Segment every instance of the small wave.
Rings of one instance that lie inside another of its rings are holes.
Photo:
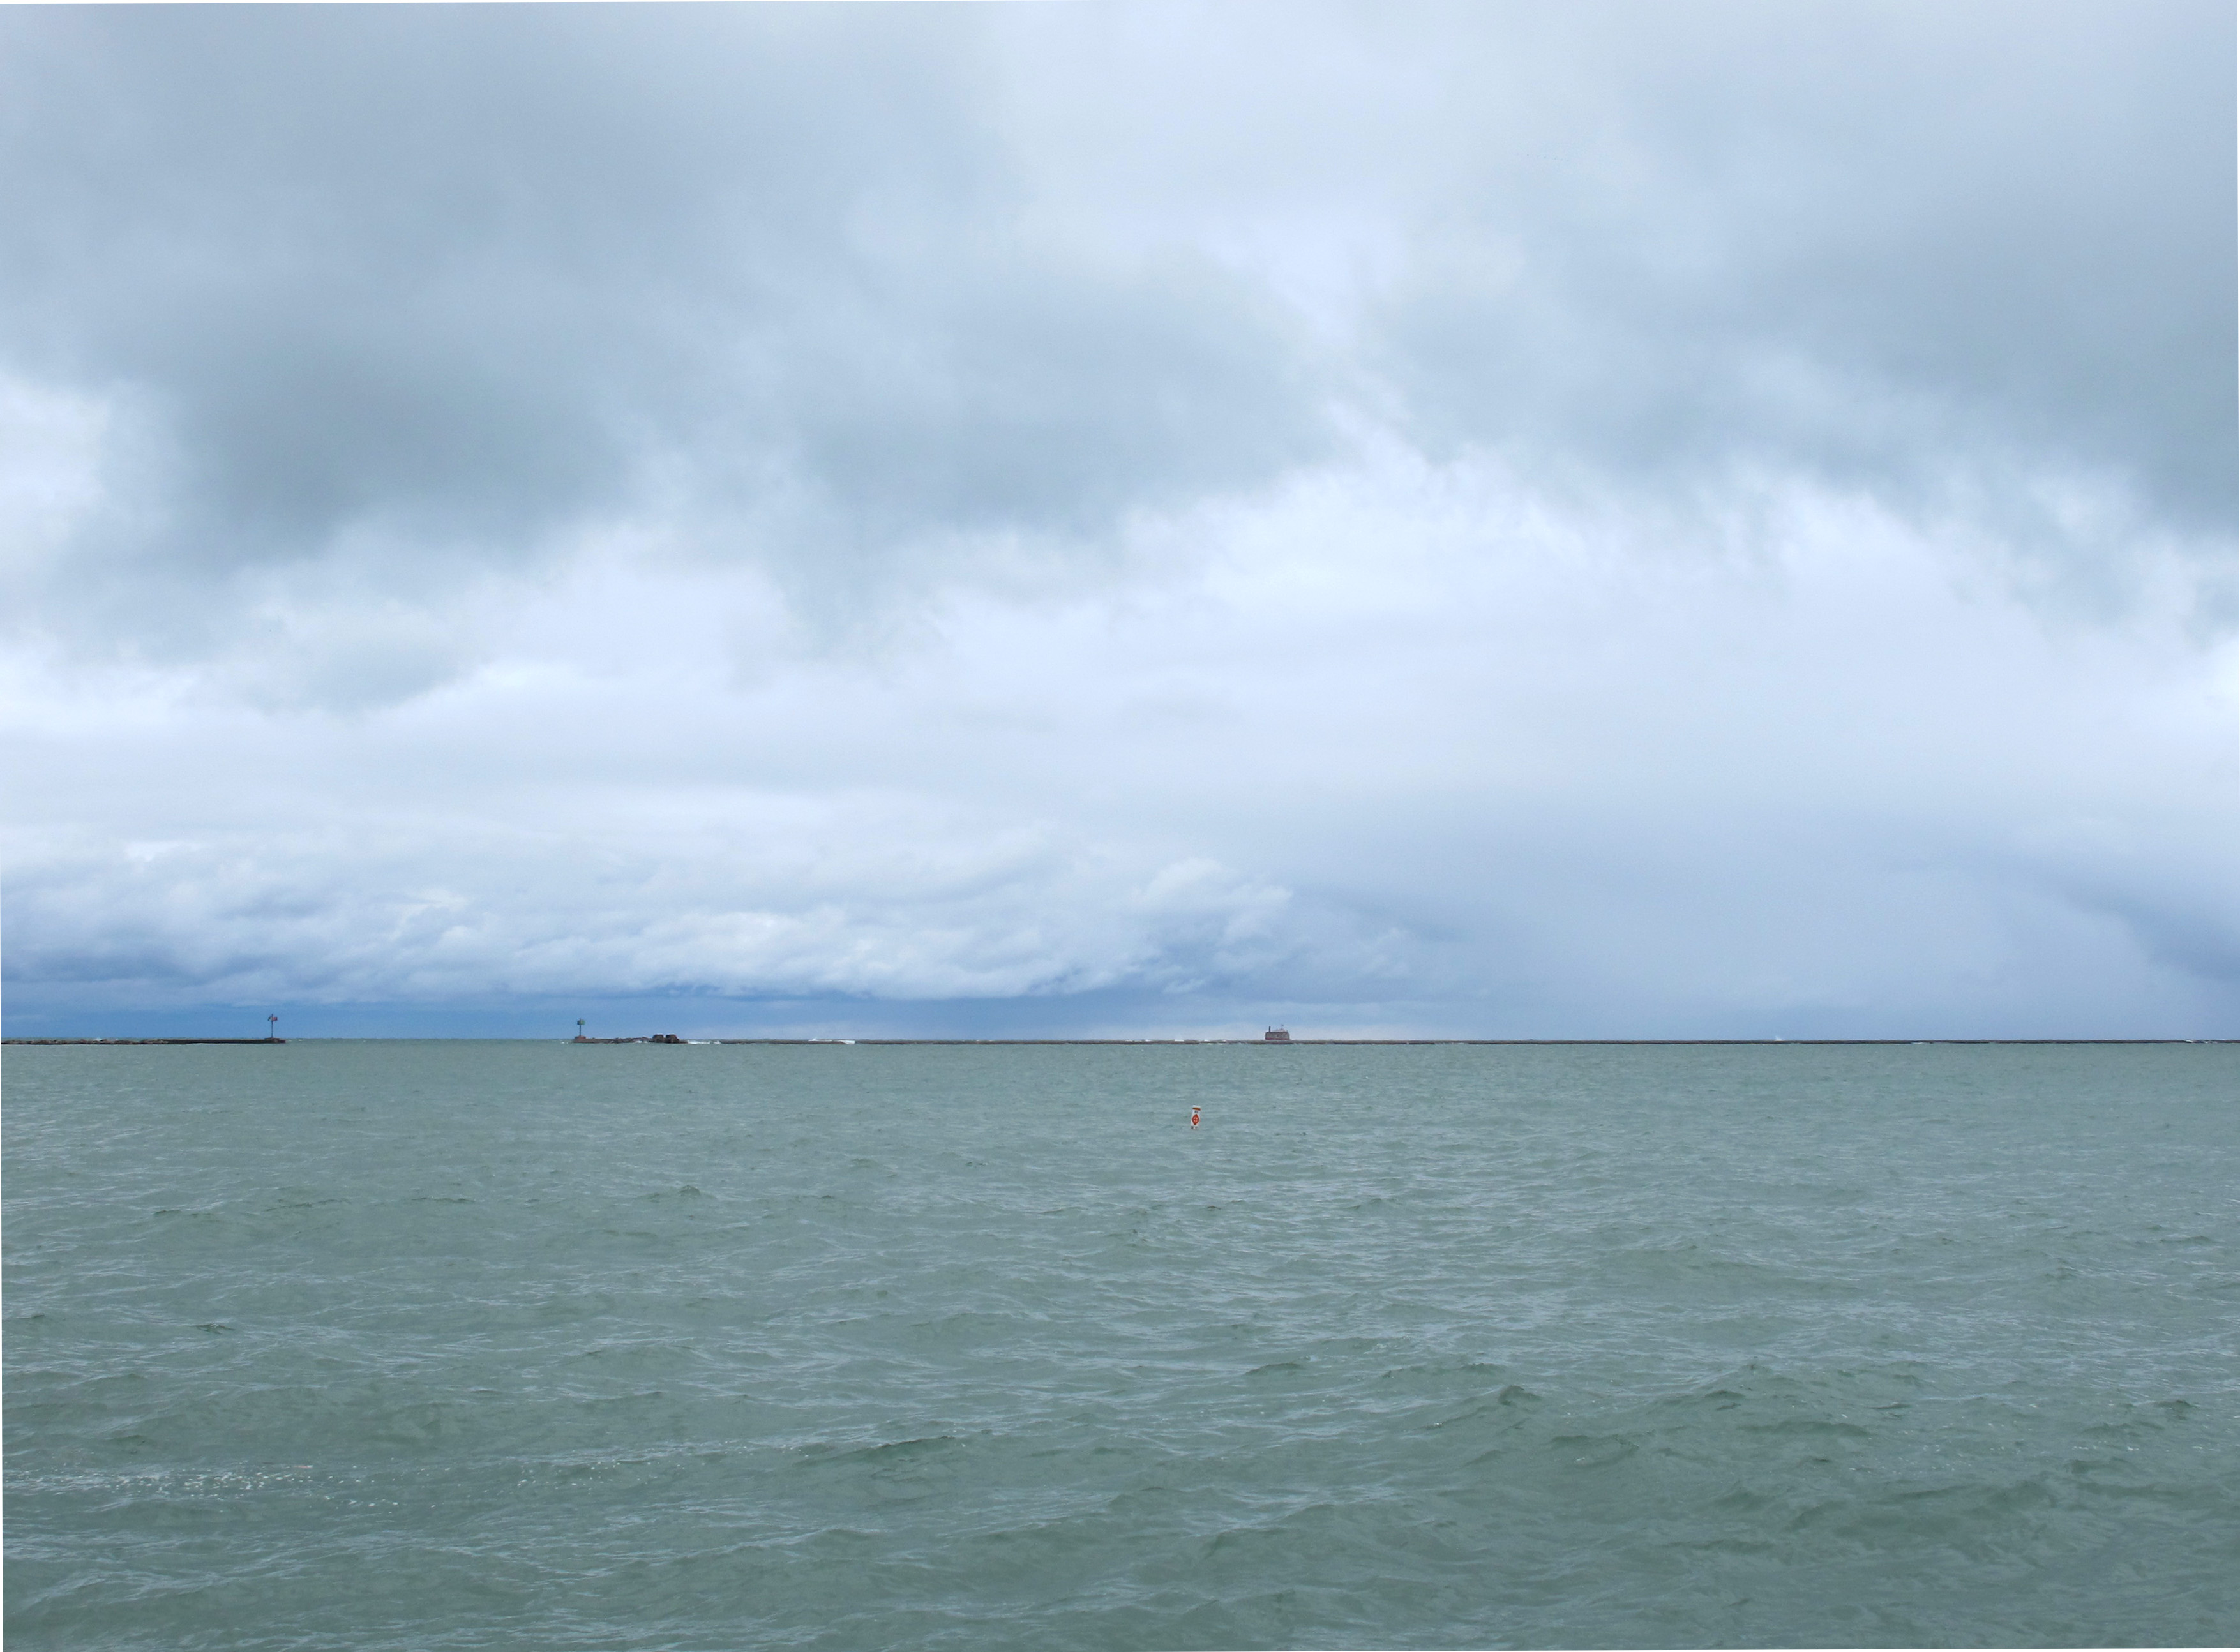
[[[1548,1442],[1549,1449],[1570,1456],[1571,1467],[1591,1469],[1608,1468],[1636,1455],[1639,1449],[1638,1438],[1631,1435],[1578,1435],[1557,1436]]]
[[[842,1449],[818,1447],[810,1449],[809,1462],[814,1466],[835,1468],[844,1466],[875,1469],[901,1468],[934,1460],[962,1449],[966,1442],[957,1436],[940,1435]]]
[[[1857,1425],[1834,1420],[1810,1418],[1788,1418],[1770,1422],[1742,1424],[1743,1432],[1775,1436],[1836,1437],[1863,1439],[1870,1438],[1870,1430]]]

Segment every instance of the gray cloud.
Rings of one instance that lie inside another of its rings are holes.
[[[1384,310],[1385,350],[1423,430],[1597,458],[1610,471],[1696,474],[1723,459],[1806,464],[1883,494],[1921,488],[1987,462],[2104,470],[2136,488],[2148,513],[2183,531],[2230,536],[2235,503],[2233,163],[2230,10],[2181,7],[1618,7],[1570,8],[1558,39],[1485,40],[1455,65],[1454,83],[1481,76],[1499,121],[1505,95],[1539,97],[1545,71],[1574,63],[1579,36],[1609,38],[1606,76],[1588,90],[1564,80],[1529,154],[1488,143],[1463,165],[1454,207]]]
[[[182,11],[137,22],[97,13],[10,17],[9,196],[22,207],[6,276],[17,370],[115,397],[129,416],[138,513],[110,536],[136,578],[300,561],[370,541],[384,560],[406,541],[451,558],[517,558],[570,524],[686,504],[722,520],[781,496],[815,506],[813,560],[940,530],[1034,529],[1095,534],[1122,511],[1256,482],[1327,445],[1297,347],[1279,311],[1207,261],[1183,255],[1102,269],[1018,231],[1002,144],[975,110],[985,83],[970,16],[637,7],[564,12]]]
[[[823,526],[861,548],[943,528],[1096,530],[1121,511],[1257,483],[1329,451],[1324,403],[1388,397],[1422,441],[1490,440],[1683,486],[1722,460],[1804,463],[1885,490],[1991,460],[2101,468],[2181,530],[2230,535],[2234,502],[2230,17],[2215,7],[1650,8],[1570,8],[1559,28],[1526,9],[1321,16],[1288,30],[1387,58],[1417,87],[1231,72],[1229,100],[1146,98],[1145,64],[1098,56],[1100,14],[1057,20],[923,12],[639,7],[552,11],[16,12],[8,18],[9,356],[23,372],[114,395],[139,416],[143,554],[208,567],[316,555],[356,528],[503,556],[584,515],[625,515],[683,483],[709,504],[791,486],[829,505]],[[1258,275],[1192,250],[1197,223],[1170,223],[1125,256],[1098,256],[1050,191],[1099,189],[1119,160],[1094,150],[1069,169],[1065,126],[1004,83],[1057,61],[1069,96],[1126,115],[1102,146],[1125,145],[1149,109],[1171,127],[1147,184],[1248,224],[1332,171],[1329,203],[1397,238],[1402,263],[1360,310],[1363,351],[1350,363],[1309,350]],[[1271,119],[1297,153],[1270,163],[1253,126]],[[1007,33],[1040,43],[1023,66],[1003,54]]]

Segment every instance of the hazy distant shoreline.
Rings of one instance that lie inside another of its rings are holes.
[[[1403,1038],[1293,1038],[1283,1043],[1270,1043],[1261,1038],[1056,1038],[746,1037],[682,1040],[683,1045],[1075,1046],[1251,1046],[1265,1048],[1420,1046],[1523,1047],[1610,1046],[1613,1047],[1875,1046],[2098,1046],[2229,1044],[2240,1042],[2232,1038],[2121,1037],[2087,1038],[1570,1038],[1510,1039],[1448,1037]],[[208,1037],[73,1037],[25,1036],[0,1039],[0,1044],[50,1046],[261,1045],[289,1043],[287,1039]],[[577,1042],[570,1038],[493,1037],[490,1038],[443,1038],[438,1042]],[[353,1036],[327,1039],[298,1037],[295,1042],[428,1042],[408,1035],[385,1039]],[[584,1040],[587,1045],[650,1044],[659,1041],[647,1036]]]

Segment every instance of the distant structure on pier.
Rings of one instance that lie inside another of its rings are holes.
[[[1286,1029],[1280,1027],[1271,1027],[1263,1033],[1263,1042],[1287,1043],[1291,1041],[1290,1035]]]

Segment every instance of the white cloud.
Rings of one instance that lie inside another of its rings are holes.
[[[1433,469],[1395,449],[1382,461],[1138,526],[1132,580],[1081,596],[951,593],[912,639],[821,651],[783,628],[767,588],[701,562],[595,556],[481,632],[492,657],[476,675],[387,709],[220,714],[194,695],[111,711],[63,686],[28,768],[54,811],[17,850],[10,897],[12,968],[29,977],[137,977],[241,1000],[329,1001],[686,989],[760,996],[986,997],[1123,988],[1233,1002],[1382,1004],[1379,1018],[1466,1030],[1919,1027],[2183,1029],[2233,1002],[2240,889],[2215,849],[2240,778],[2209,756],[2231,709],[2230,645],[2190,637],[2184,581],[2145,589],[2125,622],[2065,617],[2020,599],[1970,537],[1946,542],[1857,497],[1789,483],[1721,532],[1622,508],[1584,516],[1483,463]]]

